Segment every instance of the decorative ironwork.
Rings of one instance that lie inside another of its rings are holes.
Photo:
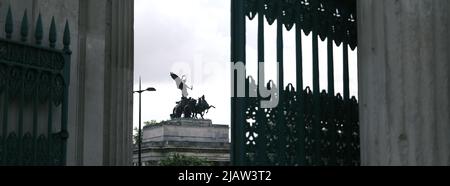
[[[278,95],[279,103],[278,107],[270,109],[263,109],[259,107],[261,98],[254,98],[248,95],[259,95],[258,90],[248,87],[256,87],[255,82],[250,76],[247,80],[246,98],[233,97],[231,106],[232,112],[232,162],[236,165],[347,165],[360,165],[358,103],[355,97],[350,98],[349,83],[349,72],[348,47],[354,50],[357,46],[356,11],[356,0],[232,0],[231,35],[231,63],[246,62],[246,29],[245,25],[246,17],[251,20],[257,17],[258,25],[258,62],[265,62],[264,21],[271,25],[277,21],[277,60],[279,67],[278,73],[280,78],[278,85],[284,85],[283,30],[294,31],[296,35],[296,87],[303,88],[303,70],[302,32],[307,35],[312,35],[312,65],[313,85],[302,91],[295,90],[294,85],[290,84],[285,88],[281,87]],[[334,93],[334,71],[333,42],[343,47],[343,95]],[[318,39],[328,42],[327,54],[328,62],[328,90],[320,92],[319,75],[319,54]],[[277,89],[270,81],[266,88]],[[258,82],[265,74],[258,74]],[[232,74],[236,80],[239,75]],[[238,87],[234,82],[234,91]]]
[[[271,25],[278,19],[285,27],[289,32],[297,23],[306,35],[308,35],[313,31],[317,32],[319,37],[323,41],[327,38],[331,38],[339,46],[344,42],[348,43],[353,51],[357,45],[357,27],[356,22],[357,18],[356,9],[356,0],[244,0],[245,15],[252,21],[258,14],[264,15],[269,25]]]
[[[260,98],[248,98],[246,110],[245,141],[245,160],[247,165],[298,165],[298,159],[305,158],[305,165],[359,165],[359,132],[358,109],[358,103],[355,97],[348,101],[344,101],[343,97],[339,93],[335,96],[330,96],[327,92],[323,91],[320,95],[320,102],[321,108],[320,117],[320,138],[315,138],[313,131],[314,126],[312,118],[315,117],[313,110],[313,93],[309,87],[302,91],[302,100],[298,101],[298,93],[290,83],[283,92],[284,101],[282,112],[280,112],[276,109],[264,109],[261,111],[263,117],[259,118],[257,112],[261,109],[259,108]],[[314,149],[314,143],[319,142],[321,155],[319,164],[313,163]],[[305,124],[303,128],[296,128],[297,118],[303,119]],[[302,140],[304,141],[304,152],[299,152],[297,144]],[[346,128],[343,115],[350,115],[349,127]],[[281,118],[285,126],[280,130],[279,123],[276,118]],[[265,146],[266,151],[259,151],[257,145]],[[298,112],[299,104],[303,104],[303,112]],[[351,110],[349,113],[345,111],[345,106],[349,106]],[[301,139],[300,130],[304,131],[305,137]],[[282,147],[278,146],[281,142],[285,145]],[[350,139],[346,138],[347,134],[351,135]],[[333,134],[337,138],[332,138]],[[336,148],[332,147],[336,144]],[[350,157],[347,156],[349,152]]]
[[[45,68],[50,70],[59,71],[63,70],[64,64],[64,54],[60,52],[50,51],[43,48],[27,47],[26,44],[11,42],[2,41],[0,44],[0,60],[9,61],[13,61],[18,64],[25,66],[30,66],[39,69]]]
[[[57,33],[55,18],[52,18],[49,34],[49,47],[41,46],[43,37],[43,28],[41,15],[39,15],[34,35],[35,44],[28,44],[29,26],[27,11],[24,12],[20,29],[20,42],[13,41],[13,16],[10,6],[6,15],[5,27],[6,39],[0,38],[0,99],[2,99],[0,107],[1,120],[0,147],[0,165],[65,165],[67,133],[67,123],[68,91],[70,73],[70,33],[68,21],[66,23],[62,41],[63,49],[56,49]],[[26,126],[32,126],[30,131],[24,129],[24,115],[26,111],[33,116],[32,123]],[[46,132],[39,131],[43,123],[38,123],[39,118],[46,118]],[[58,127],[54,127],[55,118],[59,118],[57,123]],[[59,117],[53,113],[60,113]],[[55,128],[59,131],[54,133]],[[59,108],[60,112],[56,112]]]

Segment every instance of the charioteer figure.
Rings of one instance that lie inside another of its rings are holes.
[[[187,98],[188,94],[187,89],[193,90],[193,86],[191,87],[187,86],[186,82],[186,78],[184,74],[181,78],[177,75],[171,72],[170,75],[175,81],[178,89],[180,89],[182,92],[182,97],[183,97]]]

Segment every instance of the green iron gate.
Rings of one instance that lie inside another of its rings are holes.
[[[44,34],[41,16],[39,15],[35,29],[34,38],[35,44],[28,44],[29,37],[28,18],[26,10],[21,23],[20,33],[20,42],[13,41],[14,31],[13,18],[10,6],[8,10],[4,27],[6,38],[0,38],[0,132],[0,165],[65,165],[66,159],[66,143],[68,136],[67,127],[69,75],[70,67],[70,36],[68,22],[66,22],[63,38],[63,49],[55,49],[57,40],[57,31],[54,17],[51,23],[48,38],[49,47],[41,46]]]
[[[231,47],[231,60],[233,64],[240,62],[246,63],[246,16],[250,20],[256,19],[258,23],[258,62],[264,62],[264,23],[265,19],[270,25],[276,22],[277,32],[277,60],[279,67],[279,84],[284,86],[283,71],[283,29],[292,30],[296,33],[296,87],[303,87],[302,50],[302,41],[302,31],[307,35],[312,34],[313,69],[305,69],[313,71],[313,88],[300,91],[294,89],[292,83],[279,91],[279,106],[272,109],[262,109],[258,106],[261,100],[258,89],[248,88],[251,80],[247,78],[246,97],[232,97],[232,161],[234,165],[347,165],[360,165],[358,103],[355,97],[350,98],[349,81],[348,48],[355,49],[357,45],[356,10],[356,0],[232,0],[231,5],[232,12],[231,23],[232,42]],[[333,40],[338,46],[343,45],[344,93],[335,95],[334,86],[333,47]],[[319,53],[318,44],[319,38],[323,41],[327,38],[328,80],[328,92],[319,90]],[[234,95],[237,95],[238,72],[234,72]],[[258,80],[264,76],[258,73]],[[248,95],[259,95],[254,98]],[[266,88],[271,88],[269,83]]]

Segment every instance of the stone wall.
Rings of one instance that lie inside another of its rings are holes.
[[[361,135],[362,165],[450,165],[450,80],[450,54],[450,0],[358,0],[358,68]]]
[[[162,160],[172,155],[177,154],[191,157],[195,157],[205,159],[210,162],[214,165],[230,165],[230,143],[228,142],[224,143],[198,142],[167,141],[162,141],[160,142],[143,142],[142,147],[142,161],[144,166],[149,165],[157,165]],[[137,165],[138,161],[138,152],[137,147],[134,150],[134,157],[133,155],[134,164]]]

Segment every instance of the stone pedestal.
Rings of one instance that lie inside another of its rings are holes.
[[[179,154],[204,158],[212,162],[217,165],[228,165],[230,158],[229,125],[213,125],[211,120],[178,119],[176,119],[149,126],[143,128],[142,161],[146,165],[156,165],[158,161],[167,157],[171,154]],[[138,152],[137,146],[135,146],[134,153],[134,162],[137,162]]]
[[[170,141],[193,142],[204,142],[229,143],[229,127],[226,125],[213,125],[211,120],[203,120],[181,119],[177,119],[164,122],[151,126],[145,127],[143,131],[143,142],[151,142]]]
[[[358,0],[358,67],[361,137],[362,165],[450,165],[450,108],[449,104],[450,90],[450,54],[450,13],[450,0]]]

